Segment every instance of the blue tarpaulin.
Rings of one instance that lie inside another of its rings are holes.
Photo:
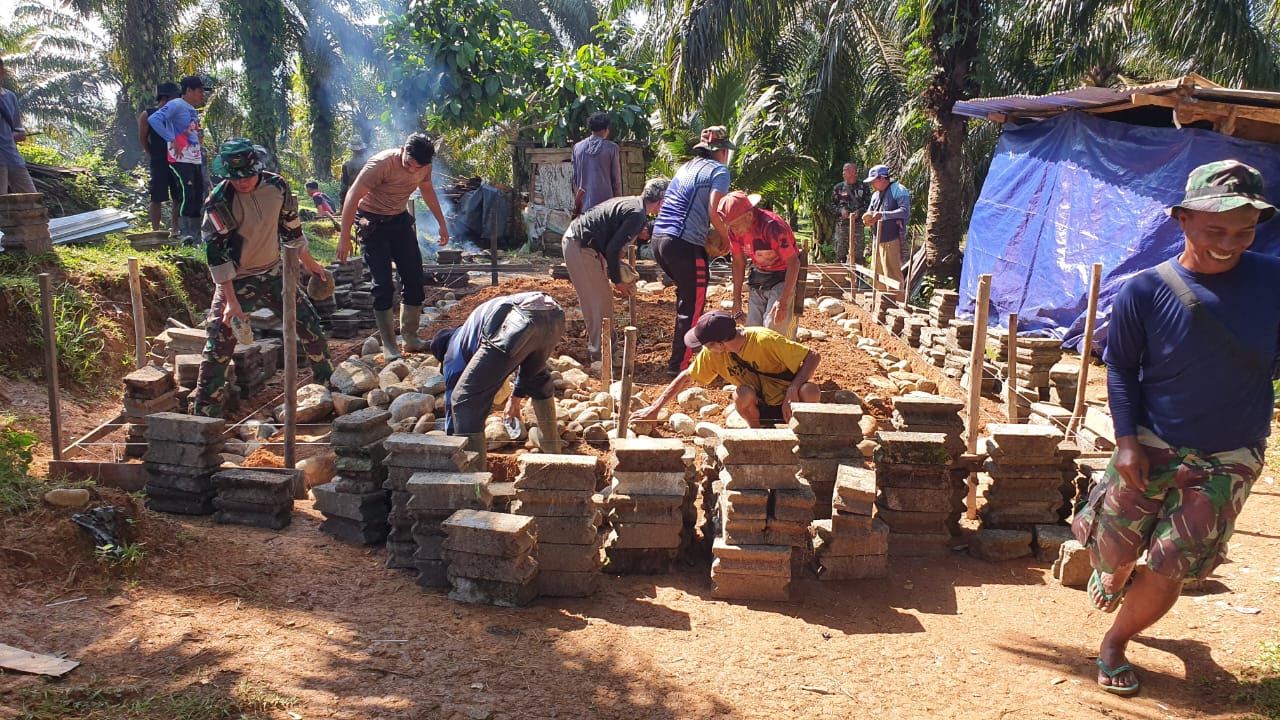
[[[972,318],[979,275],[991,273],[991,325],[1007,325],[1007,313],[1018,312],[1019,331],[1062,338],[1066,347],[1080,348],[1092,263],[1103,263],[1095,350],[1104,346],[1112,298],[1130,276],[1180,253],[1184,239],[1177,224],[1164,210],[1182,199],[1188,172],[1203,163],[1234,158],[1256,167],[1268,181],[1268,200],[1280,206],[1280,146],[1237,139],[1207,130],[1146,127],[1106,120],[1082,112],[1069,112],[1048,120],[1004,129],[969,226],[960,286],[960,312]],[[1260,224],[1252,250],[1280,256],[1280,221]]]

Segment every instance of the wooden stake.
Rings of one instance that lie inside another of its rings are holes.
[[[604,391],[610,393],[612,378],[612,336],[613,318],[607,315],[602,322],[601,351],[601,379]],[[612,404],[611,393],[609,403]]]
[[[978,429],[980,422],[980,411],[981,391],[984,372],[985,349],[991,278],[991,274],[982,274],[979,279],[969,370],[969,389],[966,430],[967,434],[967,451],[971,455],[976,453],[978,442]],[[967,507],[967,518],[972,519],[976,518],[976,497],[977,477],[976,473],[971,473],[968,478],[969,489]]]
[[[1102,263],[1094,263],[1092,269],[1089,294],[1077,381],[1076,394],[1072,415],[1067,430],[1067,437],[1073,436],[1085,414],[1085,402],[1089,370],[1091,359],[1102,270]]]
[[[41,273],[38,277],[41,296],[41,302],[45,347],[45,358],[48,399],[48,407],[51,436],[50,440],[53,460],[58,461],[62,459],[59,380],[58,374],[55,320],[54,316],[52,278],[49,273]]]
[[[855,235],[856,231],[855,222],[855,217],[849,214],[848,232],[847,264],[851,266],[855,265],[858,259],[855,253]]]
[[[1006,388],[1006,412],[1009,423],[1020,423],[1018,411],[1018,400],[1016,376],[1017,362],[1017,333],[1018,317],[1017,313],[1009,313],[1008,318]]]
[[[140,278],[139,263],[137,257],[129,257],[128,261],[129,279],[135,339],[136,368],[143,368],[146,364],[145,319],[145,308],[143,304]]]
[[[877,316],[878,303],[878,299],[880,292],[880,259],[879,255],[880,235],[880,231],[883,221],[881,220],[876,223],[874,232],[872,252],[870,262],[872,273],[872,307],[871,312],[873,317]]]
[[[636,303],[636,288],[633,287],[627,299],[628,303],[628,318],[630,326],[634,328],[638,326],[638,321]],[[634,269],[636,258],[636,249],[634,244],[628,244],[627,249],[628,261]]]
[[[618,412],[616,416],[616,423],[615,437],[626,438],[629,428],[629,419],[634,371],[634,363],[638,331],[635,326],[627,326],[624,330],[624,339],[623,362]]]
[[[296,314],[299,250],[296,246],[285,245],[282,303],[284,361],[284,402],[285,406],[284,467],[292,469],[296,467],[295,456],[297,396],[297,343]],[[306,499],[305,481],[294,479],[294,499]]]

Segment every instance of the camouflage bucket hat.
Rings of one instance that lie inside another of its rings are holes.
[[[216,158],[213,160],[211,169],[214,174],[221,177],[240,179],[254,176],[260,173],[264,168],[262,160],[256,150],[256,146],[249,140],[245,138],[233,138],[223,143]]]
[[[1225,160],[1205,164],[1196,168],[1189,173],[1183,201],[1165,211],[1171,215],[1173,209],[1179,209],[1208,212],[1224,212],[1248,205],[1260,210],[1259,222],[1266,221],[1275,214],[1276,208],[1266,200],[1264,179],[1259,171],[1250,166],[1235,160]]]
[[[712,152],[716,152],[725,149],[736,149],[736,145],[729,139],[729,134],[726,126],[710,126],[702,130],[699,143],[694,146],[695,149],[703,148]]]

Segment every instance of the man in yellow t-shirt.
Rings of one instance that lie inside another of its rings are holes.
[[[674,378],[655,403],[632,414],[631,421],[655,420],[661,409],[692,384],[708,385],[721,378],[735,386],[733,401],[738,412],[751,428],[790,421],[792,402],[820,402],[820,391],[817,385],[809,381],[820,360],[818,353],[769,329],[739,327],[729,313],[716,311],[703,315],[685,337],[686,346],[695,350],[701,349],[687,368]]]

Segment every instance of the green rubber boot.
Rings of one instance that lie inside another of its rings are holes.
[[[539,446],[542,452],[555,454],[560,452],[560,438],[558,430],[555,398],[539,399],[532,400],[532,404],[535,414],[541,442]]]
[[[394,328],[394,312],[391,308],[383,311],[375,311],[375,318],[381,343],[383,348],[384,359],[388,362],[401,358],[396,339]]]
[[[429,342],[422,339],[419,334],[419,330],[422,307],[402,304],[400,311],[400,325],[403,343],[406,351],[411,352],[426,352],[430,346]]]

